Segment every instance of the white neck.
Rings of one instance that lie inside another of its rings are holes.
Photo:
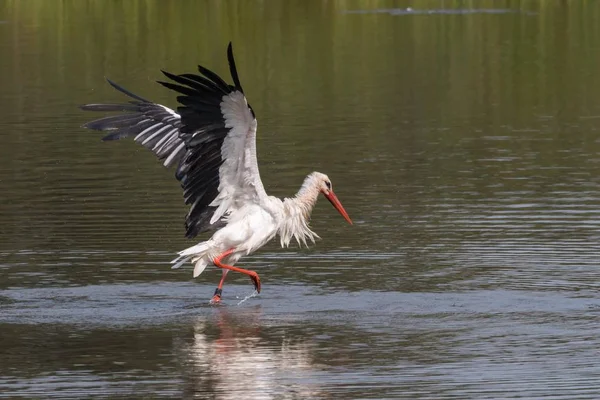
[[[320,192],[319,187],[319,182],[313,174],[309,174],[305,179],[301,187],[294,198],[285,198],[283,201],[283,208],[284,214],[280,225],[279,232],[282,247],[289,246],[290,241],[295,238],[299,245],[307,246],[307,239],[314,243],[316,238],[320,237],[310,229],[309,224],[311,214]]]

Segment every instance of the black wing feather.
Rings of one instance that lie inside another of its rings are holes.
[[[197,82],[209,88],[213,88],[216,92],[221,90],[218,85],[217,85],[208,79],[198,75],[190,74],[182,74],[180,76]]]
[[[126,90],[108,79],[109,84],[119,91],[134,99],[127,104],[89,104],[80,107],[88,111],[118,111],[127,113],[89,122],[83,126],[87,128],[110,132],[103,140],[113,140],[136,135],[136,140],[151,150],[168,165],[178,164],[175,174],[183,189],[185,202],[190,208],[185,221],[186,237],[192,238],[201,232],[217,228],[223,225],[223,221],[210,222],[216,208],[210,205],[218,194],[219,180],[219,169],[223,162],[221,148],[228,133],[220,106],[224,97],[236,91],[243,93],[235,65],[231,43],[227,51],[230,72],[235,86],[228,85],[219,75],[199,64],[198,69],[201,75],[187,73],[178,75],[162,71],[165,76],[175,83],[158,81],[158,83],[180,94],[176,99],[180,104],[175,115],[163,106],[153,103]]]
[[[109,79],[105,78],[107,81],[112,87],[128,96],[137,100],[140,102],[145,103],[153,103],[141,97],[134,94],[120,86],[115,83]]]
[[[116,129],[133,126],[143,121],[146,117],[142,114],[134,114],[132,115],[120,115],[116,116],[106,117],[96,120],[89,122],[83,125],[86,128],[94,130],[105,130]]]
[[[208,69],[200,65],[198,65],[198,70],[217,86],[223,93],[227,94],[231,92],[231,89],[229,85],[219,76],[215,73]]]
[[[231,41],[228,46],[227,53],[228,61],[231,75],[235,85],[236,89],[238,90],[242,93],[244,93],[238,75],[233,54],[232,46]]]
[[[116,110],[126,112],[133,112],[138,110],[138,106],[135,104],[87,104],[80,107],[82,110],[91,111],[102,111],[100,112],[114,111]]]
[[[83,110],[108,112],[112,111],[127,112],[124,114],[102,118],[84,124],[83,127],[110,133],[101,140],[106,141],[116,140],[134,136],[136,140],[154,152],[160,160],[165,162],[169,166],[179,162],[184,153],[184,147],[178,148],[183,143],[178,137],[178,132],[181,126],[180,118],[171,111],[160,105],[148,101],[132,93],[113,82],[107,79],[108,83],[119,91],[136,100],[125,104],[91,104],[80,106]],[[163,146],[155,148],[156,143],[169,134],[175,139],[170,146]],[[157,135],[151,140],[146,140],[152,136]],[[174,155],[175,150],[179,150]]]
[[[188,74],[176,75],[160,70],[163,74],[172,80],[183,85],[186,85],[194,89],[202,91],[208,89],[212,91],[216,91],[221,93],[221,95],[225,95],[229,93],[222,91],[220,87],[209,80],[200,76]]]

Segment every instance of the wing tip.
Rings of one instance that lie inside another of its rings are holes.
[[[173,78],[178,77],[176,75],[169,72],[165,70],[161,69],[160,68],[161,73],[166,76],[166,77],[170,79],[175,79]]]
[[[227,49],[227,57],[229,65],[230,73],[234,82],[236,89],[240,91],[243,95],[244,92],[240,82],[235,62],[233,51],[232,42],[230,41],[228,46]]]
[[[120,92],[130,97],[142,102],[147,103],[152,103],[152,102],[133,93],[124,88],[116,83],[105,76],[105,80],[115,89]]]

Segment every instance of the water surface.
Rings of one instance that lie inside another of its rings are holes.
[[[18,398],[147,397],[235,399],[244,398],[537,398],[600,398],[600,269],[600,157],[599,6],[591,2],[478,2],[472,9],[464,2],[280,2],[24,1],[0,4],[0,223],[0,397]],[[125,100],[103,80],[106,76],[142,96],[175,107],[174,94],[155,83],[163,69],[176,73],[193,72],[198,62],[227,76],[225,49],[230,39],[234,45],[240,77],[259,122],[258,152],[263,182],[270,194],[287,197],[296,191],[305,175],[315,170],[327,173],[355,225],[349,227],[327,202],[318,202],[311,226],[323,239],[309,249],[280,249],[275,241],[239,263],[260,273],[264,292],[238,304],[253,292],[248,278],[229,274],[220,308],[207,304],[221,273],[211,268],[194,281],[190,268],[170,271],[169,262],[177,251],[194,244],[184,238],[183,222],[186,211],[178,183],[145,149],[129,141],[102,143],[98,134],[79,127],[93,116],[77,109],[80,103]]]

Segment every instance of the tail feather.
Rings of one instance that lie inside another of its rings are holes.
[[[210,245],[210,241],[206,241],[198,244],[194,246],[190,247],[179,252],[179,256],[170,262],[173,264],[172,269],[177,269],[184,265],[186,262],[190,261],[195,264],[194,268],[193,277],[195,278],[201,274],[204,271],[208,264],[208,259],[207,254],[211,247]]]
[[[176,263],[170,268],[173,269],[177,269],[179,268],[191,258],[192,257],[181,257],[181,256],[171,261],[171,263]]]
[[[211,245],[210,241],[206,241],[200,243],[196,245],[183,250],[178,253],[181,256],[179,257],[183,256],[202,255],[210,249],[210,245]]]
[[[193,273],[193,278],[195,278],[201,274],[203,272],[207,265],[208,264],[206,259],[203,257],[196,261],[196,262]]]

